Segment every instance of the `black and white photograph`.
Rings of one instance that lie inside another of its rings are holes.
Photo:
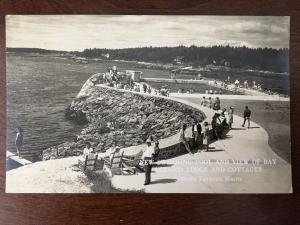
[[[224,193],[292,193],[290,118],[290,71],[289,66],[290,44],[290,16],[238,16],[162,15],[7,15],[5,19],[6,40],[6,193]]]

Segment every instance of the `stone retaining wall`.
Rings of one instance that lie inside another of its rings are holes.
[[[77,135],[76,140],[53,147],[43,151],[43,159],[58,158],[81,154],[84,147],[85,142],[90,142],[93,148],[98,152],[102,152],[113,146],[115,142],[122,148],[143,144],[150,135],[159,140],[166,138],[178,133],[183,122],[189,126],[196,119],[201,121],[205,119],[205,115],[200,111],[190,106],[165,98],[118,89],[101,85],[96,85],[98,78],[102,74],[96,74],[87,80],[76,98],[71,104],[66,111],[66,118],[74,121],[76,123],[85,124],[81,134]]]

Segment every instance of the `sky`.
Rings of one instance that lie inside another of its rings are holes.
[[[188,46],[192,45],[201,46],[226,45],[235,46],[246,46],[252,48],[264,47],[277,48],[289,48],[289,42],[290,18],[281,16],[173,16],[127,15],[8,15],[6,18],[6,47],[15,47],[41,48],[54,50],[81,51],[87,48],[106,48],[110,49],[153,46],[151,47],[168,46],[176,46],[181,45]]]

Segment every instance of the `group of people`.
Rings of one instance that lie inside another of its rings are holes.
[[[115,69],[109,68],[107,72],[103,74],[102,82],[106,85],[110,87],[132,91],[143,93],[147,93],[149,94],[166,96],[168,97],[170,93],[170,89],[166,87],[163,87],[159,89],[154,88],[149,85],[145,83],[141,83],[133,82],[131,76],[126,75],[119,72]]]
[[[185,147],[185,148],[189,154],[193,154],[191,150],[191,143],[194,143],[194,146],[206,149],[206,151],[209,151],[209,144],[214,140],[224,139],[227,132],[232,129],[234,109],[231,105],[228,110],[224,108],[220,111],[221,105],[220,100],[218,97],[213,101],[210,96],[207,100],[204,96],[200,104],[205,107],[209,107],[211,109],[216,110],[212,118],[211,125],[211,130],[207,121],[205,121],[202,126],[200,121],[195,120],[192,127],[192,135],[193,139],[192,142],[187,138],[185,133],[186,131],[187,125],[183,124],[179,134],[179,140]],[[243,128],[247,123],[249,129],[250,127],[250,123],[251,111],[248,106],[245,106],[243,115],[244,119],[242,126]]]
[[[203,124],[204,128],[202,129],[201,121],[195,120],[193,125],[192,128],[192,135],[193,139],[192,141],[196,147],[201,147],[202,144],[205,147],[206,151],[209,151],[209,126],[208,122],[205,121]],[[188,153],[191,155],[193,154],[192,149],[191,151],[190,140],[186,137],[186,133],[187,125],[183,123],[179,134],[179,142],[183,144]]]
[[[233,90],[237,91],[240,88],[251,89],[260,91],[264,91],[262,89],[262,87],[259,83],[258,85],[254,79],[252,82],[252,86],[247,79],[242,82],[241,84],[240,80],[237,79],[233,81],[231,79],[229,75],[227,79],[222,81],[218,81],[214,80],[213,82],[214,86],[222,88],[233,91]]]
[[[207,94],[211,94],[218,95],[216,94],[222,95],[222,93],[223,93],[221,89],[219,90],[215,90],[209,89],[211,90],[205,90],[205,93]]]
[[[200,105],[217,111],[221,109],[221,102],[219,98],[220,97],[216,97],[214,101],[213,100],[211,97],[208,97],[208,100],[204,95],[203,98],[201,100]]]

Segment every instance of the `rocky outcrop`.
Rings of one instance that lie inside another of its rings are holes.
[[[88,141],[96,151],[104,151],[112,146],[115,141],[120,148],[142,144],[151,135],[156,139],[162,139],[178,133],[182,123],[186,123],[187,125],[191,125],[194,119],[204,120],[205,116],[201,111],[186,105],[163,97],[147,95],[100,85],[96,85],[101,78],[101,74],[95,74],[86,82],[77,96],[73,101],[66,111],[66,118],[70,119],[77,123],[86,125],[82,131],[73,142],[65,143],[59,146],[47,149],[43,153],[43,159],[58,158],[81,154],[84,143]]]

